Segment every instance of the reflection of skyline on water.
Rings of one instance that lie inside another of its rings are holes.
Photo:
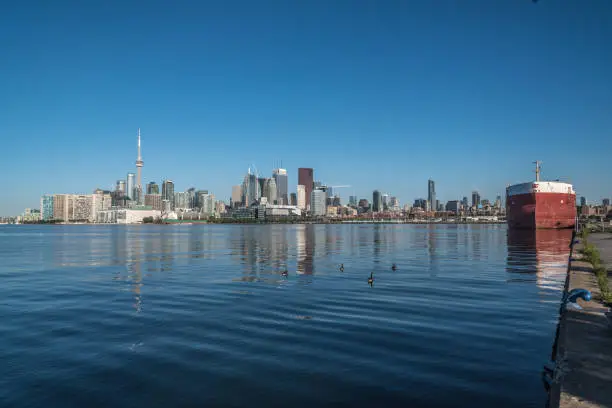
[[[507,244],[508,250],[506,271],[514,275],[508,280],[512,282],[535,282],[540,289],[558,289],[564,284],[570,250],[569,246],[572,234],[572,230],[537,230],[533,231],[515,230],[509,230],[507,236]]]

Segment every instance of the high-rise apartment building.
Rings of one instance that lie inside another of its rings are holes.
[[[580,206],[585,206],[587,205],[587,201],[586,197],[582,196],[581,198],[580,196]]]
[[[311,214],[314,216],[321,216],[326,215],[326,206],[327,192],[322,189],[314,189],[311,193]]]
[[[243,201],[246,206],[250,206],[258,202],[261,195],[261,191],[260,184],[255,174],[251,174],[251,170],[250,167],[247,174],[245,177],[243,184]]]
[[[314,183],[314,170],[311,168],[298,168],[298,185],[303,185],[305,190],[305,194],[306,210],[310,209],[312,194]],[[299,202],[299,195],[298,200]]]
[[[293,206],[297,206],[297,194],[295,193],[290,193],[290,200],[289,205]]]
[[[130,198],[132,200],[134,200],[135,177],[135,174],[131,172],[127,174],[127,178],[126,193],[125,191],[126,196]]]
[[[41,216],[41,220],[46,221],[53,219],[53,196],[51,195],[44,195],[41,197],[40,210]]]
[[[385,211],[387,211],[389,209],[389,205],[390,195],[385,193],[386,194],[382,194],[382,206],[381,208]]]
[[[150,206],[154,210],[161,211],[163,210],[162,199],[160,194],[146,194],[144,198],[145,206]]]
[[[481,198],[480,200],[480,195],[478,191],[473,191],[472,194],[472,206],[478,208],[480,204]]]
[[[462,200],[462,205],[464,209],[467,209],[469,205],[468,199],[465,195]]]
[[[352,206],[357,206],[357,202],[358,202],[357,196],[353,195],[352,195],[350,196],[349,197],[349,205]]]
[[[289,204],[288,197],[288,180],[287,169],[278,168],[273,170],[273,178],[275,182],[277,191],[277,203],[280,204],[285,205]]]
[[[610,206],[610,199],[606,198],[605,198],[602,201],[602,205],[605,206],[603,207]]]
[[[122,193],[122,197],[126,195],[126,181],[124,180],[117,180],[116,187],[116,191]]]
[[[376,190],[374,190],[373,194],[372,211],[375,212],[379,212],[383,211],[382,195],[381,195],[380,191]]]
[[[186,192],[177,192],[175,193],[174,194],[174,208],[179,209],[188,209],[188,196]]]
[[[151,194],[159,194],[159,187],[156,182],[151,182],[147,184],[146,193],[146,194],[150,195]]]
[[[167,201],[171,211],[174,209],[174,185],[173,181],[169,180],[164,180],[162,184],[162,201]]]
[[[307,201],[306,200],[306,193],[305,186],[303,185],[297,185],[297,207],[302,210],[306,210]]]

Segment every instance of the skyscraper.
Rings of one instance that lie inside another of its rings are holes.
[[[269,204],[282,204],[282,201],[278,195],[276,182],[274,178],[269,178],[271,179],[266,179],[265,192],[265,194],[261,194],[266,197]]]
[[[288,180],[287,169],[278,168],[273,170],[273,178],[275,182],[277,191],[277,198],[278,204],[282,204],[285,205],[289,204],[288,199]]]
[[[610,205],[610,199],[606,198],[605,198],[603,199],[602,200],[602,205],[605,207]],[[41,212],[42,214],[42,211]]]
[[[472,194],[472,206],[478,208],[478,207],[480,204],[480,195],[478,191],[473,191]]]
[[[390,195],[385,193],[385,194],[382,195],[382,209],[385,211],[387,211],[389,207],[389,205]]]
[[[465,196],[464,196],[461,203],[462,203],[463,208],[466,209],[467,209],[469,205],[468,198]]]
[[[135,188],[137,192],[136,197],[138,204],[143,204],[143,196],[142,191],[143,193],[142,182],[142,168],[144,164],[141,155],[141,148],[140,131],[140,127],[138,130],[138,154],[136,163],[137,171],[137,175]]]
[[[53,217],[53,196],[51,195],[43,195],[41,198],[40,210],[41,216],[41,220],[46,221],[51,220]]]
[[[428,182],[428,197],[427,199],[430,204],[431,210],[436,212],[438,208],[438,204],[436,200],[435,182],[431,179],[429,179]]]
[[[302,210],[306,210],[306,193],[305,186],[301,185],[297,185],[297,207]]]
[[[187,209],[188,207],[188,196],[186,192],[178,192],[174,193],[174,207],[178,209]]]
[[[162,184],[162,201],[167,200],[170,204],[170,209],[173,210],[174,208],[174,183],[170,180],[164,180]]]
[[[297,206],[297,194],[295,193],[290,193],[290,198],[289,205],[293,206]]]
[[[373,194],[372,211],[375,212],[381,212],[383,209],[382,196],[379,190],[374,190]]]
[[[232,187],[231,199],[233,208],[238,206],[241,205],[242,198],[242,188],[240,185],[236,185]]]
[[[357,196],[353,195],[352,195],[350,196],[349,197],[349,205],[353,206],[357,206],[357,201],[358,203]]]
[[[125,197],[126,193],[126,181],[124,180],[117,180],[116,187],[116,191],[121,192]]]
[[[133,200],[134,198],[135,177],[135,174],[131,172],[127,174],[127,182],[125,195],[131,199]]]
[[[586,206],[587,204],[587,199],[583,196],[581,197],[580,198],[580,206]]]
[[[146,194],[159,194],[159,187],[155,182],[151,182],[147,184]]]
[[[326,206],[327,192],[322,189],[316,189],[311,192],[311,212],[313,216],[321,216],[326,215]]]
[[[311,197],[313,189],[314,176],[314,172],[312,168],[298,168],[298,185],[303,185],[305,190],[306,209],[309,209],[311,204]]]
[[[251,174],[251,168],[249,168],[244,180],[242,189],[243,193],[243,201],[245,206],[250,206],[257,202],[261,196],[260,184],[258,181],[256,174]]]

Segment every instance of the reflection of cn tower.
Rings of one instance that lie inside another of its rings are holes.
[[[297,273],[302,274],[312,274],[314,269],[313,266],[313,262],[315,246],[314,231],[315,226],[311,224],[303,224],[298,226],[296,233],[297,263]]]
[[[142,269],[140,257],[140,254],[136,254],[134,250],[134,239],[126,241],[129,242],[126,249],[127,261],[128,279],[130,280],[135,302],[134,307],[137,313],[140,313],[142,309],[142,296],[141,292],[142,280]]]
[[[136,187],[139,193],[138,194],[138,200],[141,201],[142,199],[141,194],[142,196],[142,168],[144,164],[144,163],[141,156],[141,148],[140,131],[140,127],[138,130],[138,154],[136,163],[135,163],[137,167],[137,174]],[[133,192],[129,192],[129,194],[133,194]]]

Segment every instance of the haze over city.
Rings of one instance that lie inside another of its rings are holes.
[[[143,4],[111,2],[87,5],[67,2],[5,5],[0,20],[0,34],[11,41],[3,42],[3,74],[0,78],[0,134],[3,154],[0,169],[6,176],[0,207],[0,215],[13,215],[37,204],[44,193],[91,193],[95,188],[110,189],[116,180],[135,170],[137,128],[142,130],[144,168],[143,183],[172,179],[181,191],[193,186],[214,191],[219,199],[229,200],[232,185],[240,184],[251,163],[268,176],[280,161],[288,171],[290,192],[295,192],[298,167],[314,167],[317,179],[332,185],[345,184],[353,187],[341,192],[345,201],[350,194],[369,199],[375,189],[397,196],[402,204],[427,195],[427,179],[434,179],[440,201],[460,199],[474,190],[493,200],[509,184],[533,179],[532,160],[543,160],[543,178],[572,181],[578,194],[594,201],[611,195],[608,151],[611,147],[612,59],[610,52],[612,4],[604,0],[585,3],[565,1],[490,1],[456,2],[386,2],[382,4],[310,2],[240,2],[232,5],[192,2],[178,5],[156,2]]]

